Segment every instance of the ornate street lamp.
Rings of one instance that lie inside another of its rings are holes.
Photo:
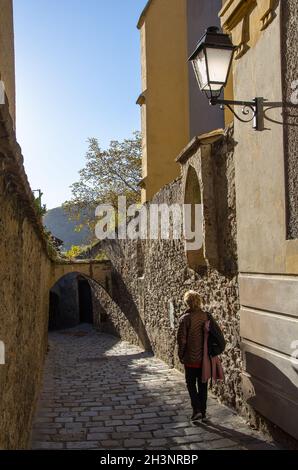
[[[220,33],[218,27],[209,27],[200,40],[195,50],[188,60],[192,62],[197,80],[201,91],[205,93],[208,98],[211,105],[215,105],[219,104],[223,109],[226,105],[236,117],[238,119],[243,122],[249,122],[253,120],[253,128],[256,130],[264,130],[264,98],[256,98],[251,101],[238,101],[224,100],[219,98],[220,95],[227,82],[232,62],[235,48],[230,39],[229,35]],[[254,117],[247,119],[243,119],[236,114],[232,106],[242,106],[242,115],[247,116],[252,112]]]

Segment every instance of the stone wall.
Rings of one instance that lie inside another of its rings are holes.
[[[5,365],[0,365],[0,449],[26,448],[29,441],[32,419],[41,381],[44,359],[47,347],[47,328],[49,293],[53,264],[48,251],[40,220],[34,209],[33,197],[23,168],[20,150],[14,139],[13,125],[7,110],[1,106],[1,136],[8,136],[0,140],[0,163],[1,167],[0,180],[0,251],[1,255],[0,272],[0,340],[5,343]]]
[[[27,448],[33,414],[39,390],[43,365],[47,344],[48,288],[51,272],[51,263],[46,255],[36,234],[22,213],[21,208],[16,201],[12,204],[10,198],[3,195],[5,183],[1,177],[0,182],[1,227],[0,244],[1,259],[0,274],[0,338],[4,342],[6,351],[6,364],[0,367],[0,448],[6,449]]]
[[[5,344],[5,365],[0,364],[0,449],[20,449],[27,448],[30,442],[31,425],[40,388],[45,357],[47,349],[47,340],[50,290],[57,280],[68,273],[78,273],[91,278],[105,285],[110,283],[110,270],[109,263],[100,261],[70,262],[59,258],[55,250],[48,241],[43,227],[41,218],[37,210],[24,168],[21,150],[17,143],[12,119],[7,104],[0,106],[0,251],[1,258],[0,269],[0,342]]]
[[[234,171],[233,152],[233,139],[229,133],[210,144],[204,144],[205,150],[208,146],[209,155],[208,159],[212,173],[208,176],[212,181],[217,196],[213,195],[215,227],[207,228],[216,232],[213,238],[218,240],[219,266],[208,263],[198,273],[188,267],[183,240],[154,240],[110,242],[101,243],[97,246],[105,249],[113,264],[113,289],[112,296],[118,308],[103,298],[103,304],[107,314],[104,330],[114,332],[123,339],[137,344],[141,344],[172,366],[182,370],[177,356],[176,333],[179,319],[185,308],[182,299],[186,290],[195,289],[201,294],[205,308],[214,314],[223,329],[228,345],[223,360],[226,373],[225,385],[216,386],[214,390],[225,402],[241,411],[242,399],[240,378],[241,362],[239,330],[236,239]],[[168,203],[183,202],[183,190],[185,175],[166,186],[155,196],[152,203]],[[188,158],[198,161],[201,144],[198,140],[189,153]],[[204,196],[204,212],[207,218],[208,209],[208,198]],[[201,181],[207,188],[211,181]],[[140,263],[144,272],[139,271]]]

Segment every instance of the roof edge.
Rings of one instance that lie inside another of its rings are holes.
[[[217,129],[210,132],[196,136],[188,143],[180,153],[176,159],[175,158],[176,162],[181,164],[185,163],[188,159],[191,153],[192,153],[197,150],[197,148],[201,146],[202,145],[206,145],[211,144],[213,143],[224,135],[224,129]]]
[[[154,0],[148,0],[140,16],[137,24],[137,28],[140,29],[142,27],[146,14],[150,7],[153,1]]]

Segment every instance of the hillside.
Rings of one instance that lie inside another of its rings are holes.
[[[64,211],[62,207],[58,207],[47,211],[43,219],[44,224],[49,231],[56,237],[64,241],[63,251],[69,250],[72,245],[76,245],[81,246],[88,244],[92,239],[92,235],[87,227],[78,232],[75,232],[76,225],[79,225],[79,221],[75,222],[68,219],[68,215]]]

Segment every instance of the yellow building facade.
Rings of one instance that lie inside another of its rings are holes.
[[[141,39],[141,63],[142,91],[137,101],[141,108],[143,147],[142,172],[142,202],[149,201],[160,188],[180,175],[180,170],[175,158],[194,136],[214,129],[223,127],[224,122],[223,115],[219,110],[211,109],[207,101],[202,98],[196,85],[192,70],[188,62],[188,58],[203,32],[211,24],[219,24],[218,14],[221,4],[220,0],[155,0],[149,0],[141,15],[138,23]]]
[[[6,95],[9,105],[9,110],[15,126],[15,72],[14,49],[13,17],[13,9],[12,0],[1,0],[0,11],[0,79],[4,84]]]

